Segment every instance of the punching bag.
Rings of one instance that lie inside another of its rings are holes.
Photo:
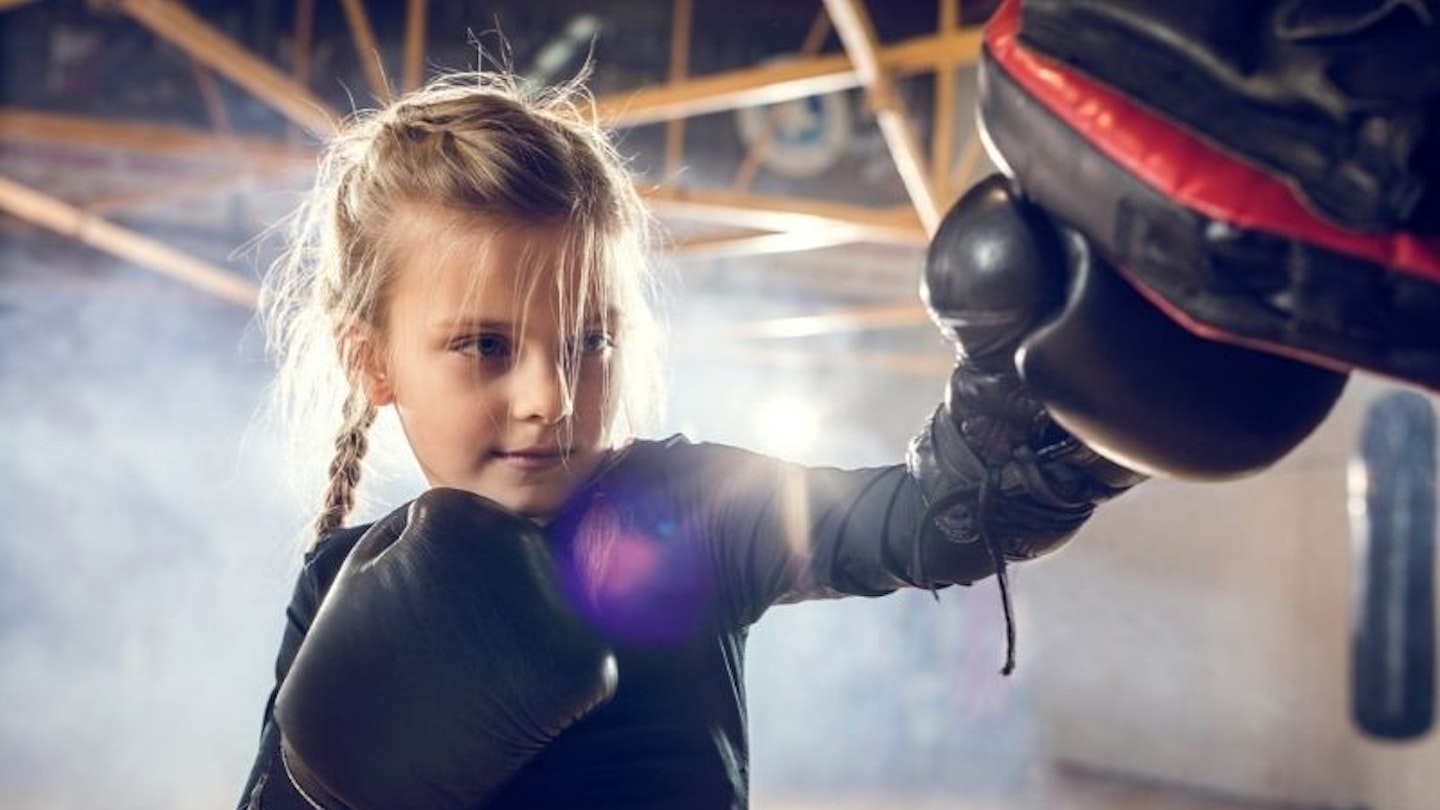
[[[1436,421],[1435,413],[1426,395],[1397,389],[1377,397],[1367,410],[1361,430],[1359,446],[1349,474],[1351,531],[1356,569],[1356,596],[1352,645],[1352,709],[1355,724],[1368,735],[1388,739],[1411,739],[1425,734],[1433,723],[1435,660]]]

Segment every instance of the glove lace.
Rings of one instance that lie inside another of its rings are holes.
[[[1006,658],[1000,674],[1007,676],[1013,673],[1016,665],[1017,633],[1007,571],[1007,558],[994,531],[992,522],[999,485],[999,471],[993,468],[974,486],[956,488],[937,498],[927,509],[922,519],[922,527],[940,526],[939,519],[954,506],[973,501],[976,505],[974,520],[974,536],[982,543],[996,576],[1000,594],[1006,629]],[[927,560],[927,542],[916,543],[917,569],[923,581]],[[935,593],[934,583],[930,583],[931,591]]]

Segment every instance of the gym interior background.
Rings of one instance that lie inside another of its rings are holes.
[[[15,810],[233,807],[253,755],[274,651],[310,505],[296,502],[281,485],[279,450],[257,415],[271,373],[254,319],[254,290],[274,245],[265,235],[297,201],[315,159],[315,131],[438,70],[505,65],[534,82],[561,81],[592,60],[591,90],[658,214],[666,313],[675,333],[668,431],[744,445],[817,464],[866,465],[894,462],[939,395],[952,360],[915,296],[928,219],[989,171],[971,111],[979,27],[996,2],[812,0],[395,0],[0,0],[0,655],[0,806]],[[1391,384],[1359,375],[1322,430],[1266,474],[1226,484],[1154,482],[1106,508],[1062,554],[1015,572],[1020,626],[1020,671],[1002,679],[1003,627],[994,585],[775,610],[753,632],[750,678],[755,808],[1355,808],[1432,810],[1440,790],[1440,741],[1375,742],[1357,732],[1349,717],[1349,633],[1354,600],[1345,475],[1365,405]],[[415,477],[368,482],[368,517],[415,492]]]

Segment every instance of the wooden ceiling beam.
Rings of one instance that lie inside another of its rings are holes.
[[[169,179],[158,185],[96,196],[80,202],[77,206],[88,212],[105,215],[191,198],[199,198],[223,192],[250,191],[267,182],[301,181],[290,176],[295,166],[260,169],[242,162],[238,168],[223,170],[208,175],[181,179]]]
[[[689,69],[690,42],[692,37],[693,0],[672,0],[671,50],[669,68],[669,78],[672,83],[683,82]],[[674,118],[667,122],[665,140],[664,176],[667,183],[677,185],[681,173],[685,131],[685,118]]]
[[[0,208],[21,219],[168,276],[215,296],[252,309],[258,303],[258,291],[255,285],[223,269],[183,253],[148,237],[86,212],[68,203],[0,176]]]
[[[130,123],[84,116],[13,108],[0,108],[0,138],[32,141],[39,143],[61,142],[190,159],[233,160],[238,157],[254,161],[264,169],[315,163],[316,152],[313,148],[269,139],[218,135],[212,131],[168,125]]]
[[[309,83],[312,61],[315,15],[314,0],[297,0],[294,17],[294,32],[292,44],[292,59],[293,63],[292,78],[298,85],[305,86]]]
[[[670,245],[669,255],[684,260],[730,258],[806,251],[855,243],[856,239],[839,229],[827,228],[815,228],[785,232],[765,232],[752,229],[680,239]]]
[[[857,241],[915,246],[927,244],[928,237],[910,206],[875,208],[799,198],[770,197],[729,191],[660,187],[640,190],[653,210],[662,215],[682,219],[776,232],[830,231],[828,238],[840,241]]]
[[[190,56],[245,89],[295,123],[318,136],[327,136],[335,132],[339,118],[326,104],[303,87],[211,26],[178,0],[111,0],[114,6]]]
[[[630,127],[686,117],[770,104],[859,87],[864,83],[846,55],[834,54],[725,72],[642,88],[636,91],[597,98],[595,115],[606,126]],[[880,66],[893,77],[974,63],[978,56],[981,40],[979,29],[960,29],[950,33],[916,38],[878,49],[876,57]]]
[[[801,198],[772,197],[718,190],[642,189],[654,209],[662,215],[749,228],[759,232],[831,230],[825,237],[809,237],[818,244],[852,241],[871,241],[885,244],[922,245],[926,238],[912,209],[904,206],[877,209]],[[124,123],[82,116],[0,108],[0,138],[69,143],[191,159],[251,160],[264,172],[313,166],[316,156],[314,149],[279,141],[238,137],[221,137],[209,131],[171,126]]]
[[[957,77],[955,69],[947,67],[936,70],[934,96],[934,112],[932,128],[930,170],[931,188],[948,203],[952,190],[949,181],[954,138],[957,94]],[[937,30],[942,34],[952,31],[959,25],[960,0],[940,0]]]
[[[233,127],[218,84],[207,68],[192,60],[191,65],[194,78],[205,105],[213,129],[225,137],[233,134]]]
[[[825,56],[817,58],[724,72],[661,85],[655,85],[596,99],[596,117],[606,126],[631,127],[747,107],[765,105],[850,89],[861,85],[845,56]]]
[[[372,94],[379,104],[388,105],[391,95],[387,80],[384,74],[383,63],[370,21],[362,0],[340,0],[342,5],[361,66]]]
[[[404,41],[402,84],[402,89],[406,91],[418,88],[424,80],[424,51],[428,14],[427,0],[408,0],[407,5]]]
[[[894,89],[890,73],[881,63],[879,42],[874,27],[861,0],[824,0],[825,7],[864,87],[881,131],[907,193],[927,233],[933,234],[938,227],[941,211],[930,181],[931,174],[905,107]]]

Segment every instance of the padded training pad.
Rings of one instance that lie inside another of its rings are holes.
[[[1359,230],[1387,231],[1405,228],[1430,233],[1436,232],[1435,186],[1439,177],[1436,101],[1440,93],[1440,20],[1429,18],[1439,10],[1405,2],[1337,2],[1307,0],[1023,0],[1019,40],[1038,53],[1058,59],[1294,183],[1320,212],[1339,226]]]
[[[988,27],[980,67],[980,118],[992,155],[1041,206],[1091,239],[1149,301],[1196,334],[1340,369],[1360,368],[1440,390],[1440,243],[1406,234],[1368,235],[1340,230],[1306,210],[1280,181],[1228,156],[1111,91],[1025,50],[1016,40],[1019,7],[1013,0],[1001,8]]]

